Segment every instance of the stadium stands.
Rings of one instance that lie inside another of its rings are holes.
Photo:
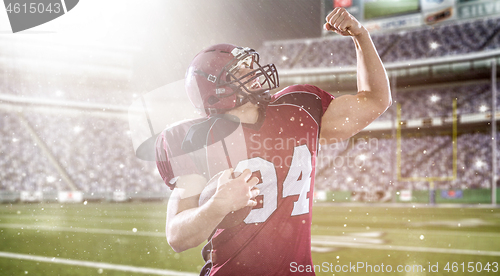
[[[111,116],[79,109],[62,112],[42,111],[26,106],[20,112],[0,109],[0,191],[17,191],[21,190],[51,192],[75,188],[88,194],[120,191],[129,194],[145,192],[166,193],[167,189],[156,170],[155,163],[138,160],[134,155],[128,129],[128,123],[125,114]],[[394,191],[404,189],[427,190],[430,182],[421,180],[398,181],[396,150],[396,139],[384,134],[383,136],[353,138],[347,141],[323,147],[318,160],[316,189],[321,190],[389,190]],[[500,49],[500,19],[489,18],[466,22],[421,28],[402,32],[372,34],[381,58],[387,63],[424,59]],[[485,114],[491,110],[491,84],[479,81],[428,87],[414,87],[398,91],[397,102],[401,107],[401,120],[428,118],[450,118],[452,114],[452,100],[457,99],[458,115]],[[259,51],[264,60],[275,63],[278,69],[323,68],[355,65],[356,59],[350,38],[334,36],[316,39],[266,42]],[[436,133],[430,131],[402,135],[400,172],[402,178],[443,177],[452,176],[452,137],[447,133]],[[478,130],[466,131],[458,135],[457,180],[435,181],[436,188],[443,189],[489,188],[491,179],[491,136],[485,127]],[[84,80],[69,91],[64,89],[52,91],[53,87],[37,82],[5,83],[1,88],[2,94],[49,99],[127,107],[133,100],[132,93],[122,93],[121,87],[115,83],[101,83],[93,86],[91,81]],[[376,121],[387,122],[394,118],[396,109],[395,104]],[[103,97],[99,87],[115,87]],[[500,97],[497,101],[497,111],[500,107]]]
[[[130,139],[128,135],[128,121],[124,118],[108,118],[100,116],[90,116],[83,112],[61,113],[53,113],[30,111],[26,111],[22,114],[1,111],[1,148],[0,171],[1,177],[0,190],[18,191],[23,190],[39,190],[46,191],[71,190],[71,187],[57,171],[58,166],[69,175],[70,181],[81,191],[88,193],[108,193],[116,191],[123,191],[131,194],[139,192],[165,192],[166,188],[156,171],[156,167],[154,163],[142,161],[135,157]],[[49,152],[43,152],[42,147],[35,142],[34,136],[40,139],[38,143],[44,143]],[[25,118],[28,125],[21,123],[21,116]],[[53,156],[56,161],[52,162],[48,156]],[[28,132],[31,127],[35,133]]]
[[[337,149],[331,150],[327,148],[322,150],[319,157],[324,162],[319,162],[317,178],[317,188],[327,190],[339,190],[350,191],[354,189],[371,189],[378,187],[384,189],[399,190],[403,189],[424,190],[428,189],[429,182],[416,178],[445,178],[453,176],[453,157],[451,136],[428,135],[421,137],[407,137],[401,140],[401,176],[409,181],[392,181],[397,179],[397,158],[395,154],[396,143],[395,139],[383,139],[373,138],[368,142],[365,138],[358,141],[351,141],[346,151],[339,153]],[[437,189],[456,189],[489,188],[490,182],[489,173],[491,169],[491,139],[488,134],[480,133],[468,133],[458,136],[457,165],[457,179],[453,180],[436,181]]]
[[[1,131],[0,140],[0,151],[1,155],[0,162],[0,190],[11,191],[18,191],[22,190],[33,191],[42,191],[47,192],[61,190],[67,190],[68,186],[40,148],[23,125],[16,112],[10,112],[0,111],[0,127]]]
[[[372,38],[383,61],[387,63],[458,55],[500,48],[500,18],[489,18],[471,21],[448,24],[437,26],[428,26],[411,30],[407,30],[396,33],[373,33]],[[347,37],[334,36],[300,41],[272,41],[263,44],[259,51],[266,61],[275,63],[278,69],[292,69],[316,67],[320,68],[353,65],[357,63],[351,39]]]
[[[431,118],[452,117],[452,103],[455,98],[457,101],[457,115],[480,113],[491,110],[491,85],[483,83],[471,83],[473,84],[451,85],[438,87],[414,89],[406,91],[402,90],[398,92],[397,101],[401,106],[401,119]],[[384,113],[377,119],[378,121],[391,120],[392,113],[395,112],[396,105],[392,105],[390,110]],[[497,109],[500,109],[500,95],[497,100]]]

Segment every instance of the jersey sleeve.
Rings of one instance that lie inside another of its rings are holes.
[[[164,182],[170,189],[174,189],[176,180],[180,176],[194,174],[204,175],[204,168],[199,164],[202,164],[203,156],[199,156],[202,151],[198,152],[191,152],[187,153],[182,151],[181,147],[186,131],[189,126],[175,126],[177,127],[167,129],[161,132],[156,141],[155,152],[157,168]]]
[[[334,96],[327,92],[314,85],[305,84],[303,85],[293,85],[286,88],[273,95],[273,100],[277,101],[287,95],[287,94],[304,92],[309,94],[313,94],[317,96],[321,102],[320,118],[325,113],[329,105],[334,98]]]
[[[320,97],[322,105],[322,113],[323,115],[326,111],[329,105],[334,98],[334,96],[327,92],[323,90],[316,86],[312,85],[302,85],[307,88],[307,92],[308,91],[315,94],[319,97]]]

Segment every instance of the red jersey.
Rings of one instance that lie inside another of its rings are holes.
[[[261,180],[256,186],[261,191],[257,199],[259,203],[239,225],[226,229],[216,229],[204,251],[204,259],[212,263],[210,275],[283,275],[296,274],[291,272],[291,264],[302,265],[312,265],[311,252],[311,231],[312,209],[315,166],[322,117],[334,96],[312,85],[295,85],[286,88],[273,96],[271,102],[262,112],[258,123],[250,125],[242,124],[241,143],[228,143],[226,150],[230,153],[237,150],[239,157],[230,158],[238,161],[231,164],[231,160],[226,161],[217,156],[214,161],[210,157],[213,150],[208,147],[198,151],[197,157],[205,155],[206,161],[195,161],[192,154],[183,154],[179,140],[185,139],[189,127],[201,121],[200,119],[181,124],[167,131],[162,132],[157,141],[157,166],[164,180],[172,189],[177,175],[197,173],[209,177],[215,173],[228,163],[235,167],[235,172],[241,172],[245,169],[250,169]],[[247,158],[240,158],[243,147]],[[206,165],[213,162],[215,166]]]

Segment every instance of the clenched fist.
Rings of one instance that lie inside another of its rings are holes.
[[[325,30],[330,30],[344,36],[357,36],[361,34],[366,30],[358,21],[355,17],[351,15],[348,11],[343,8],[335,8],[326,18],[326,22],[324,25]]]

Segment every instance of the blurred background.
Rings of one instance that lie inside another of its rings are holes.
[[[44,24],[15,34],[12,33],[6,11],[0,14],[2,109],[5,114],[2,118],[2,152],[2,178],[1,191],[37,191],[78,190],[86,193],[93,190],[89,185],[108,191],[165,190],[152,163],[139,161],[134,157],[127,117],[127,109],[141,95],[182,79],[191,60],[200,50],[215,43],[230,43],[258,48],[265,40],[301,37],[318,37],[320,33],[320,3],[308,4],[298,1],[293,9],[288,1],[209,1],[194,1],[187,3],[153,0],[146,3],[135,1],[82,1],[66,15]],[[183,118],[167,110],[166,116],[174,116],[166,121],[170,124]],[[125,179],[119,185],[113,180],[117,178]],[[23,153],[31,147],[36,153]]]
[[[356,92],[355,53],[351,39],[322,31],[324,17],[336,6],[344,6],[369,29],[390,76],[395,104],[363,132],[346,142],[324,148],[318,174],[317,191],[341,190],[346,193],[379,190],[389,192],[383,199],[397,201],[399,190],[459,190],[459,195],[470,193],[469,188],[481,188],[482,201],[490,203],[496,195],[494,181],[497,161],[495,132],[491,117],[496,89],[495,65],[500,45],[499,1],[420,1],[416,0],[336,1],[215,1],[181,3],[174,1],[129,1],[82,1],[65,16],[13,35],[6,12],[0,14],[0,58],[2,147],[0,201],[20,200],[20,193],[41,192],[46,200],[63,190],[83,192],[82,198],[109,198],[102,193],[117,193],[126,198],[132,192],[152,192],[157,198],[167,192],[156,172],[154,164],[135,158],[133,152],[150,133],[139,135],[135,126],[127,123],[136,116],[140,124],[147,126],[144,110],[130,108],[148,93],[159,89],[164,96],[150,117],[159,118],[155,133],[172,123],[197,116],[177,86],[163,93],[160,88],[181,82],[192,57],[202,49],[215,43],[230,43],[252,47],[260,51],[262,63],[275,63],[280,73],[281,87],[297,83],[315,84],[336,96]],[[351,157],[361,162],[363,166],[343,166]],[[420,200],[434,200],[436,196],[431,193]],[[363,146],[370,138],[372,144]]]
[[[154,163],[138,159],[133,150],[152,133],[138,134],[128,121],[142,121],[145,127],[144,110],[130,109],[149,93],[181,81],[191,60],[201,49],[216,43],[230,43],[254,48],[260,53],[262,63],[274,63],[279,71],[281,87],[298,83],[314,84],[337,96],[356,92],[355,55],[352,39],[322,31],[325,16],[335,7],[345,7],[368,28],[390,78],[394,103],[390,109],[363,131],[347,141],[323,147],[319,154],[314,197],[319,204],[388,204],[379,206],[471,207],[496,206],[499,158],[498,149],[497,113],[500,103],[497,94],[497,73],[500,54],[500,0],[316,0],[312,1],[292,0],[175,1],[87,0],[80,2],[67,14],[39,26],[13,34],[6,11],[0,11],[0,201],[6,209],[29,208],[17,203],[53,204],[62,202],[83,203],[141,202],[154,201],[165,207],[169,192],[158,173]],[[197,116],[181,92],[166,89],[165,108],[161,110],[160,129],[181,120]],[[18,229],[3,223],[0,228]]]

